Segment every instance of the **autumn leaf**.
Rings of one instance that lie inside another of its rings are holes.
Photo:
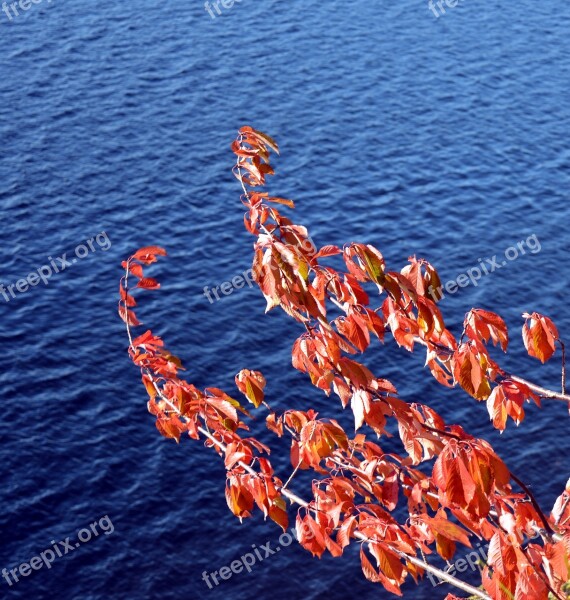
[[[370,336],[367,324],[365,319],[356,313],[349,313],[348,316],[337,319],[336,323],[338,331],[356,347],[360,352],[364,352],[370,343]]]
[[[296,526],[297,538],[300,544],[313,555],[320,558],[326,549],[325,535],[316,521],[312,518],[310,514],[307,514],[303,517],[297,514]]]
[[[293,201],[288,199],[277,197],[268,197],[267,200],[269,202],[276,203],[288,206],[290,208],[295,208],[295,205]]]
[[[143,269],[141,265],[137,263],[130,262],[129,265],[129,272],[136,277],[140,279],[143,278]]]
[[[239,133],[244,134],[249,134],[253,136],[271,148],[277,154],[279,154],[279,149],[278,145],[274,139],[270,136],[249,126],[243,126],[239,131]]]
[[[370,411],[371,398],[369,393],[364,390],[356,390],[353,394],[351,400],[351,407],[353,411],[355,420],[355,431],[359,429],[364,423],[366,413]]]
[[[160,287],[160,283],[155,279],[153,278],[145,277],[140,279],[136,286],[136,287],[145,289],[154,290],[159,289]]]
[[[488,411],[494,426],[501,431],[505,430],[507,417],[510,416],[515,422],[517,426],[521,423],[524,418],[525,414],[523,406],[524,402],[530,400],[538,401],[538,396],[532,392],[528,386],[522,383],[508,379],[505,379],[498,385],[493,390],[487,400],[487,405]]]
[[[558,331],[551,319],[535,312],[531,314],[525,313],[521,316],[526,319],[522,329],[523,341],[529,355],[538,359],[543,363],[549,360],[555,352],[556,346],[555,344],[559,337]]]
[[[483,339],[486,343],[492,340],[494,345],[499,344],[503,351],[507,352],[508,340],[508,332],[507,327],[503,319],[495,313],[480,309],[472,309],[466,316],[464,322],[465,333],[471,340]]]
[[[122,306],[119,309],[119,314],[122,319],[127,325],[132,326],[138,326],[142,324],[137,318],[135,312],[126,308]]]
[[[462,344],[455,353],[454,362],[454,376],[455,380],[465,391],[478,400],[486,400],[491,392],[489,380],[487,372],[488,366],[488,359],[486,355],[480,352],[472,346],[472,342],[468,344]]]
[[[316,253],[314,258],[322,258],[342,254],[342,250],[338,247],[334,245],[327,245],[320,248],[318,252]]]
[[[141,248],[134,253],[131,258],[144,264],[151,264],[155,262],[157,256],[166,256],[167,254],[166,250],[158,246],[149,246]]]
[[[260,406],[264,398],[263,390],[266,384],[265,379],[260,372],[245,369],[236,374],[235,381],[238,388],[257,409]]]

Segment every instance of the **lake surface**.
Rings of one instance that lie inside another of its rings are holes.
[[[279,529],[257,517],[240,525],[224,504],[224,466],[211,451],[192,441],[177,445],[160,437],[146,408],[146,394],[126,353],[127,341],[116,311],[120,262],[141,245],[160,244],[171,254],[151,273],[163,282],[163,290],[146,294],[138,314],[183,360],[196,386],[218,386],[233,394],[233,375],[243,368],[262,370],[268,381],[268,398],[277,408],[316,406],[322,415],[338,415],[338,401],[321,396],[290,364],[290,348],[300,328],[282,313],[263,314],[265,302],[257,290],[246,287],[212,304],[203,295],[203,286],[216,287],[250,267],[252,239],[245,231],[229,146],[239,126],[250,124],[275,136],[283,149],[271,190],[297,201],[296,220],[309,226],[316,244],[364,241],[380,247],[391,269],[399,269],[413,253],[432,261],[445,282],[520,243],[530,239],[532,247],[479,281],[445,297],[440,306],[455,329],[471,306],[497,310],[511,327],[512,349],[503,364],[542,385],[559,386],[560,357],[545,366],[526,356],[520,339],[521,312],[537,310],[554,318],[563,336],[570,340],[569,284],[570,96],[570,5],[552,0],[508,2],[465,1],[436,18],[424,0],[394,2],[241,1],[213,18],[198,0],[129,3],[44,0],[17,15],[0,12],[0,281],[7,287],[42,266],[58,266],[82,244],[81,258],[42,283],[0,301],[0,333],[5,353],[0,378],[3,413],[0,422],[0,568],[12,569],[107,515],[107,530],[11,586],[0,578],[0,597],[19,599],[331,599],[392,597],[363,578],[354,549],[342,559],[313,559],[295,544],[210,589],[202,577],[263,546],[278,547]],[[404,399],[430,403],[448,419],[489,440],[549,509],[570,475],[568,414],[563,404],[545,402],[543,411],[530,407],[524,424],[499,436],[491,431],[486,408],[459,391],[444,390],[427,377],[421,352],[411,356],[390,346],[371,349],[366,364],[395,383]],[[409,588],[409,598],[443,598],[448,590],[426,582]],[[286,453],[275,465],[286,474]]]

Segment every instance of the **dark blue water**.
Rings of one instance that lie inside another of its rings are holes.
[[[472,305],[499,311],[512,329],[512,351],[503,364],[543,385],[558,386],[559,359],[543,367],[525,355],[520,338],[521,311],[538,310],[554,317],[563,335],[570,338],[568,196],[570,185],[570,5],[550,0],[509,3],[469,0],[436,19],[423,0],[393,2],[292,0],[288,2],[244,0],[213,20],[198,0],[128,3],[43,1],[11,20],[0,12],[0,279],[6,287],[54,259],[95,238],[85,257],[30,290],[0,299],[0,326],[4,355],[0,378],[2,417],[0,421],[0,568],[11,569],[108,514],[114,528],[11,585],[0,578],[0,597],[21,599],[295,599],[389,598],[384,590],[364,580],[354,551],[342,559],[313,560],[297,546],[288,547],[211,590],[201,578],[268,542],[276,548],[280,531],[258,517],[241,525],[229,512],[224,501],[224,468],[213,452],[190,440],[178,446],[158,436],[137,371],[127,360],[125,335],[116,313],[119,264],[133,249],[146,244],[162,244],[171,254],[154,272],[164,289],[147,295],[139,314],[185,362],[192,382],[233,390],[233,375],[242,368],[261,369],[268,379],[268,397],[277,408],[317,406],[323,415],[337,413],[338,402],[324,397],[290,367],[290,346],[300,331],[284,314],[264,315],[261,294],[247,287],[211,305],[201,293],[249,268],[252,240],[243,230],[238,184],[232,177],[230,144],[238,127],[246,123],[273,134],[283,146],[272,190],[298,201],[297,220],[308,225],[318,245],[356,240],[377,244],[392,268],[400,268],[412,253],[436,263],[445,282],[534,234],[541,251],[527,252],[479,282],[445,298],[441,306],[454,328]],[[390,347],[372,349],[367,363],[380,375],[392,378],[404,399],[430,403],[446,417],[491,440],[549,510],[569,475],[568,415],[564,405],[546,402],[543,411],[529,407],[527,421],[499,436],[490,431],[486,409],[461,392],[445,390],[428,380],[421,353],[411,356]],[[446,591],[427,582],[408,590],[412,599],[444,598]]]

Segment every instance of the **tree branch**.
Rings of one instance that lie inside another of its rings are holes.
[[[561,348],[562,358],[562,368],[561,385],[562,393],[566,395],[566,361],[565,344],[560,340],[558,340],[560,344]]]
[[[509,374],[508,377],[514,381],[524,384],[530,388],[533,392],[537,393],[540,397],[545,398],[562,401],[570,403],[570,395],[563,393],[555,392],[532,383],[524,379],[514,375]]]
[[[392,550],[407,561],[435,575],[441,580],[443,580],[452,585],[483,600],[492,600],[487,594],[476,588],[456,578],[424,561],[392,547]],[[309,508],[309,503],[304,500],[296,494],[282,486],[280,493],[294,503],[305,508]],[[221,450],[225,452],[226,446],[224,443],[218,440],[208,431],[201,426],[196,429],[201,433]],[[163,394],[150,374],[152,382],[160,397],[164,400],[181,416],[180,412]],[[254,476],[259,476],[250,466],[240,460],[237,464],[243,468],[249,473]],[[354,536],[364,542],[374,541],[357,531]]]

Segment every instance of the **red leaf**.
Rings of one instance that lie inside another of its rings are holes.
[[[129,265],[129,272],[133,275],[138,278],[143,278],[143,269],[141,265],[137,263],[130,262]]]
[[[264,400],[264,395],[263,390],[266,384],[265,379],[260,372],[244,369],[237,374],[235,378],[236,385],[238,388],[257,409]]]
[[[133,340],[133,347],[143,346],[152,348],[164,346],[164,342],[158,337],[154,336],[150,330],[148,330],[143,334],[142,334]]]
[[[296,526],[297,538],[300,544],[314,555],[320,558],[326,549],[326,545],[324,536],[319,526],[308,513],[304,518],[297,514]]]
[[[364,352],[370,343],[370,334],[365,320],[359,315],[355,313],[349,313],[348,317],[341,317],[336,320],[337,330],[354,345],[360,352]]]
[[[435,532],[453,541],[458,542],[466,546],[471,547],[469,540],[469,537],[466,531],[456,524],[448,520],[444,510],[440,510],[436,517],[429,519],[430,528]]]
[[[288,517],[286,509],[286,505],[282,498],[278,497],[273,500],[273,502],[269,508],[268,514],[270,518],[282,528],[284,532],[286,531],[289,523]]]
[[[364,390],[359,389],[354,392],[351,399],[351,407],[353,411],[355,420],[355,432],[364,424],[365,416],[370,410],[371,397],[369,393]]]
[[[543,363],[550,359],[554,353],[556,348],[555,342],[559,339],[558,331],[552,320],[538,313],[535,312],[531,314],[525,313],[522,315],[526,320],[522,330],[524,344],[530,356],[537,358]]]
[[[156,422],[156,427],[164,437],[175,439],[178,444],[180,440],[180,436],[186,429],[186,427],[175,414],[167,418],[158,418]]]
[[[126,306],[130,308],[136,306],[136,302],[134,298],[126,291],[122,284],[120,286],[120,294],[121,300]]]
[[[146,289],[152,290],[160,288],[160,284],[156,279],[152,278],[145,277],[141,279],[140,280],[136,287]]]
[[[487,408],[494,427],[501,431],[505,431],[508,412],[506,406],[506,395],[501,385],[497,385],[493,390],[487,400]]]
[[[334,245],[325,245],[316,253],[315,258],[319,258],[331,256],[341,254],[342,250],[338,247]]]
[[[130,326],[138,326],[142,324],[137,318],[133,310],[125,309],[122,305],[119,309],[119,314],[123,321]]]
[[[523,407],[524,401],[532,399],[536,402],[539,401],[538,396],[532,392],[527,385],[508,379],[504,379],[498,386],[494,388],[491,394],[487,400],[487,407],[494,426],[502,432],[505,428],[507,415],[511,417],[518,426],[524,418],[525,414]]]
[[[337,542],[342,549],[349,545],[350,539],[356,528],[357,523],[356,520],[356,516],[350,516],[345,519],[341,526],[338,530],[337,537]]]
[[[361,546],[360,552],[361,564],[363,572],[366,578],[370,581],[375,582],[379,582],[380,578],[378,572],[374,568],[370,561],[365,554],[363,546]]]
[[[276,203],[288,206],[290,208],[295,208],[295,203],[291,200],[278,197],[268,197],[267,200],[269,202]]]
[[[279,149],[278,145],[272,137],[249,126],[244,126],[238,131],[241,133],[247,133],[253,136],[268,146],[275,152],[279,155]]]
[[[148,247],[143,247],[136,251],[132,258],[136,260],[144,261],[148,261],[150,257],[161,256],[166,256],[167,252],[163,248],[156,246],[150,246]]]
[[[492,312],[479,309],[473,309],[466,315],[464,323],[465,332],[468,337],[473,340],[482,339],[487,343],[491,338],[495,346],[499,344],[505,353],[508,345],[508,332],[507,327],[503,319],[498,315]]]

